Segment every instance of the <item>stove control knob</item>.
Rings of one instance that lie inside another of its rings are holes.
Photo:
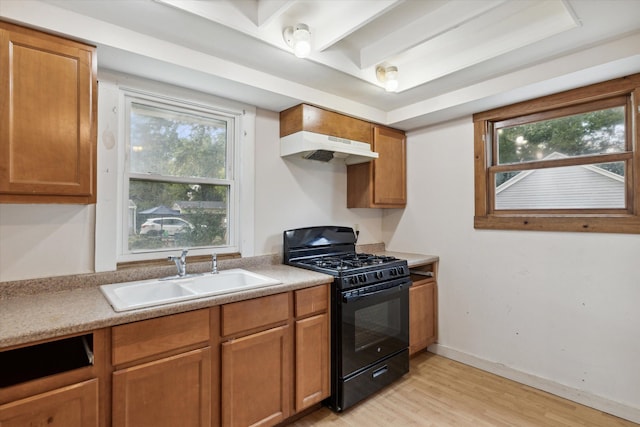
[[[398,273],[397,269],[395,268],[391,268],[389,271],[391,276],[396,276]]]
[[[366,282],[366,275],[362,274],[361,274],[357,277],[359,277],[359,281],[362,283]]]
[[[349,280],[350,284],[357,284],[357,280],[358,281],[356,276],[351,276]]]
[[[384,275],[385,274],[381,271],[377,271],[375,274],[375,277],[378,279],[383,279]]]

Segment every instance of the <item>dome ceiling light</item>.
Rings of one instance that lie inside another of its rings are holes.
[[[295,27],[291,26],[286,27],[283,31],[283,36],[285,41],[293,50],[296,57],[301,58],[306,58],[309,54],[311,50],[311,37],[308,25],[299,22]]]
[[[389,92],[393,92],[397,91],[399,83],[398,80],[398,67],[394,66],[377,66],[376,69],[376,76],[379,82],[384,85],[385,91]]]

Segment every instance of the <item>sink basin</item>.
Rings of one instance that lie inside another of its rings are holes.
[[[255,273],[240,269],[221,270],[218,274],[204,274],[172,279],[157,279],[101,285],[100,289],[112,306],[115,311],[124,311],[200,298],[263,287],[281,283],[280,281]]]
[[[241,269],[222,270],[217,274],[207,274],[186,280],[182,283],[182,287],[199,295],[212,295],[237,291],[272,285],[281,283],[280,281]]]

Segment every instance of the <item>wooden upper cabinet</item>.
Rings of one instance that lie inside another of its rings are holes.
[[[280,112],[280,138],[301,131],[308,131],[372,144],[371,123],[348,116],[309,105],[305,104],[301,104],[284,111]]]
[[[369,162],[347,166],[347,208],[401,208],[406,206],[406,137],[403,131],[382,126],[373,125],[373,142],[372,149],[379,154],[379,158]]]
[[[96,117],[97,107],[96,48],[91,46],[25,28],[0,21],[0,203],[96,203]]]

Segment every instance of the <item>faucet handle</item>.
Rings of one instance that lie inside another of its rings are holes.
[[[183,249],[180,256],[169,256],[168,259],[170,261],[174,261],[177,269],[178,275],[180,277],[184,277],[186,274],[186,256],[188,252],[188,249]]]
[[[212,256],[212,269],[211,273],[214,274],[218,274],[217,259],[217,253],[213,253]]]

